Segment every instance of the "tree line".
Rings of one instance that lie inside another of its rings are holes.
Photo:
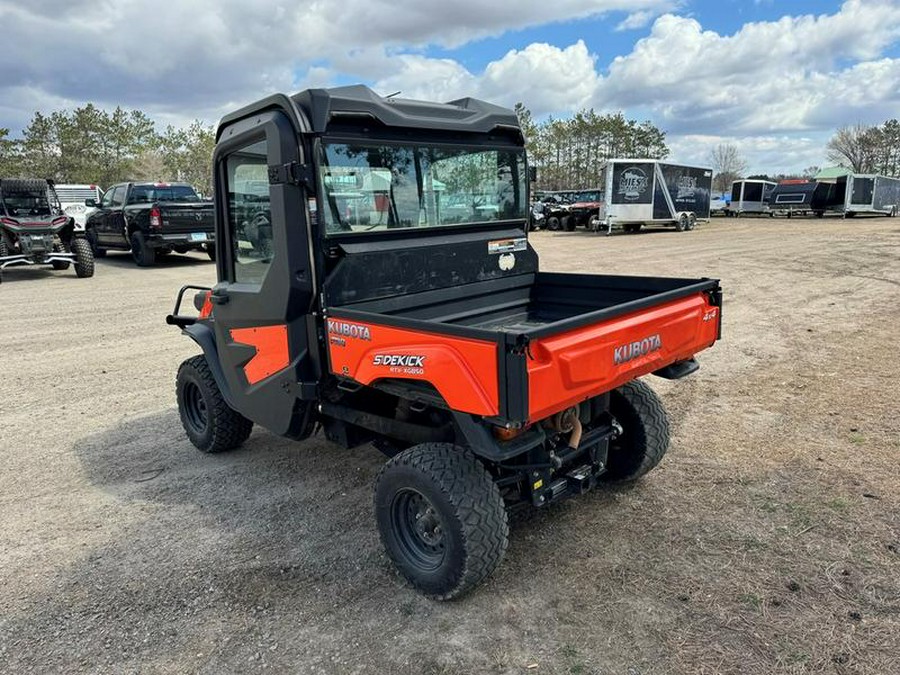
[[[664,132],[648,121],[639,122],[625,117],[621,112],[600,115],[593,109],[583,109],[567,119],[549,118],[541,122],[535,122],[530,112],[521,102],[515,108],[525,137],[530,164],[537,169],[535,188],[547,190],[602,188],[604,161],[615,157],[634,157],[664,159],[669,155]]]
[[[215,142],[215,129],[196,120],[182,129],[170,125],[159,133],[152,119],[142,111],[117,108],[110,112],[89,103],[71,111],[57,111],[47,114],[36,112],[18,138],[10,138],[9,129],[0,128],[0,177],[50,178],[59,183],[97,184],[104,188],[125,180],[176,180],[189,182],[206,195],[211,194],[211,160]]]
[[[858,124],[839,128],[827,145],[827,157],[830,161],[847,166],[855,173],[871,173],[892,176],[900,176],[900,121],[891,118],[880,125]]]

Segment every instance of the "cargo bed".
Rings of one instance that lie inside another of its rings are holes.
[[[362,329],[368,337],[359,341],[332,335],[329,348],[332,372],[368,384],[394,376],[427,380],[456,409],[514,420],[538,419],[617,386],[633,378],[690,360],[694,353],[712,345],[720,335],[720,293],[718,280],[545,273],[538,272],[412,294],[367,301],[329,308],[329,333]],[[390,371],[371,366],[375,354],[425,356],[429,364],[445,364],[448,376],[442,379],[443,366],[432,366],[428,371],[403,368]],[[465,367],[472,378],[459,378],[459,367]]]

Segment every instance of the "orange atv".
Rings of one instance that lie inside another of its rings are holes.
[[[698,369],[694,354],[713,345],[721,334],[721,291],[716,280],[544,273],[525,233],[529,201],[524,141],[514,112],[474,99],[435,104],[380,97],[362,86],[272,96],[222,119],[214,158],[218,283],[212,288],[184,287],[168,320],[196,341],[204,353],[182,363],[176,381],[181,420],[191,442],[206,453],[238,448],[256,424],[299,441],[321,429],[328,440],[347,448],[371,443],[390,457],[375,483],[375,512],[384,546],[401,573],[422,593],[438,599],[454,598],[485,579],[501,561],[507,546],[509,509],[542,507],[603,483],[634,480],[655,467],[667,449],[669,434],[664,407],[640,376],[683,377]],[[190,288],[200,316],[181,314],[182,299]]]

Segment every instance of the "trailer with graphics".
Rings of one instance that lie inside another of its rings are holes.
[[[731,195],[731,202],[729,208],[729,215],[740,216],[746,214],[769,214],[769,201],[771,194],[777,186],[776,182],[759,179],[744,179],[732,182]]]
[[[615,227],[627,233],[636,233],[645,225],[674,226],[677,231],[688,231],[693,229],[699,221],[709,222],[711,202],[712,172],[710,168],[685,165],[653,159],[612,159],[607,162],[605,188],[606,217],[603,223],[606,233],[610,234]]]

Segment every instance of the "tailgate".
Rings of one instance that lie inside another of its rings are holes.
[[[211,233],[214,229],[213,205],[209,203],[158,203],[157,207],[161,213],[163,234]]]
[[[528,345],[527,371],[528,381],[528,419],[537,420],[676,362],[688,359],[698,352],[711,346],[719,338],[721,315],[717,293],[698,292],[690,295],[557,334],[533,339]]]

